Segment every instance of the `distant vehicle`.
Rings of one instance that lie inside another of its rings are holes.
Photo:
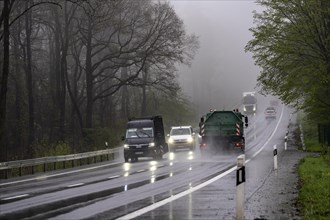
[[[191,151],[195,150],[195,134],[191,126],[179,126],[175,127],[172,127],[169,135],[168,136],[168,143],[169,149],[170,151],[174,151],[178,149],[190,149]]]
[[[153,116],[151,117],[130,119],[127,124],[127,127],[125,137],[121,137],[124,142],[124,158],[127,163],[129,159],[133,162],[138,161],[138,157],[152,157],[155,159],[162,159],[163,155],[168,152],[168,147],[165,141],[165,137],[162,118],[161,116]]]
[[[255,92],[243,92],[243,96],[242,101],[243,110],[244,114],[252,114],[256,113],[257,109],[257,100]]]
[[[268,119],[276,119],[276,111],[274,107],[267,107],[265,110],[265,118]]]
[[[237,111],[211,111],[201,118],[200,127],[200,134],[202,138],[200,145],[201,150],[211,149],[209,151],[218,151],[239,148],[244,151],[245,147],[244,128],[244,123],[246,128],[248,125],[248,118]]]

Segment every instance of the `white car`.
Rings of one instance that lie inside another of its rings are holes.
[[[268,119],[276,119],[276,112],[275,108],[271,107],[267,107],[265,110],[265,118]]]
[[[178,149],[189,149],[193,151],[195,148],[195,134],[191,126],[179,126],[175,127],[172,127],[169,135],[168,136],[168,143],[169,149],[170,151],[174,151]]]

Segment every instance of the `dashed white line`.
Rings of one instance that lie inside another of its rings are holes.
[[[112,179],[120,177],[120,175],[116,175],[114,176],[108,177],[108,179]]]
[[[91,167],[86,168],[82,169],[65,172],[56,174],[45,175],[37,177],[25,179],[23,180],[14,181],[5,183],[1,183],[0,186],[12,185],[13,184],[26,182],[30,181],[46,179],[52,177],[60,176],[70,174],[76,173],[89,170],[92,170],[105,167],[114,165],[123,163],[121,162],[117,162],[119,163],[113,163],[102,165]]]
[[[23,194],[21,195],[14,196],[0,199],[3,201],[6,201],[16,199],[26,197],[30,195],[28,194]]]
[[[81,186],[85,184],[86,183],[78,183],[76,184],[68,185],[67,187],[69,188]]]

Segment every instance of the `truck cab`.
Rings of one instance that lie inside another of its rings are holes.
[[[151,157],[155,159],[162,159],[163,155],[168,152],[168,147],[165,141],[165,137],[164,133],[162,117],[160,116],[151,116],[153,117],[139,118],[129,119],[124,137],[122,138],[124,142],[124,158],[125,162],[129,161],[134,162],[138,161],[138,157]]]
[[[255,114],[257,110],[257,101],[255,92],[245,92],[243,93],[242,104],[244,114]]]

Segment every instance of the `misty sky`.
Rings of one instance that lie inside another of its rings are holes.
[[[196,109],[199,114],[203,114],[211,108],[230,110],[238,106],[241,101],[242,92],[255,90],[257,76],[259,73],[259,68],[255,66],[252,58],[252,54],[244,52],[244,48],[247,43],[253,36],[248,29],[253,26],[253,10],[261,11],[261,7],[253,1],[245,0],[215,0],[211,1],[201,0],[170,0],[179,17],[184,21],[187,32],[199,36],[200,46],[198,53],[192,63],[191,67],[179,66],[179,71],[180,81],[185,92],[196,105]]]

